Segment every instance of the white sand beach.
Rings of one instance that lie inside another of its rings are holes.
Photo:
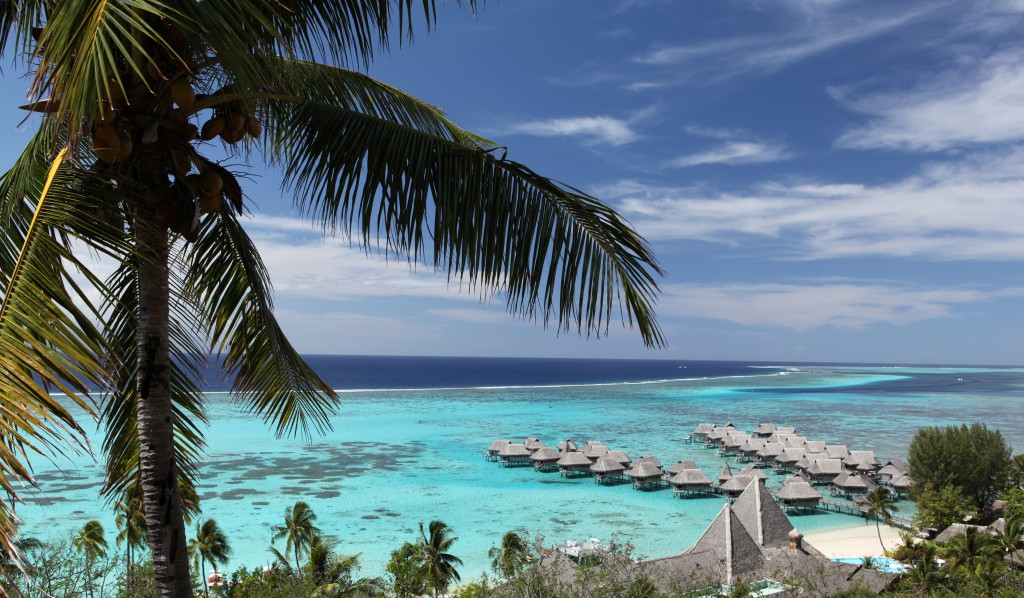
[[[875,556],[883,556],[882,546],[880,544],[876,527],[873,523],[869,525],[862,524],[817,532],[808,532],[805,536],[804,540],[831,558]],[[882,525],[880,529],[883,543],[887,549],[892,549],[900,545],[899,530],[890,526]]]

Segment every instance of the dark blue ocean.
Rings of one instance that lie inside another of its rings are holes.
[[[597,486],[588,479],[569,480],[520,468],[501,468],[482,459],[483,448],[499,437],[520,441],[532,435],[553,446],[563,439],[600,440],[632,457],[652,453],[667,465],[691,458],[713,479],[728,461],[715,453],[681,441],[699,422],[732,423],[748,431],[764,420],[795,427],[806,437],[877,453],[878,459],[903,458],[917,428],[979,421],[999,430],[1018,451],[1024,450],[1024,368],[763,363],[708,361],[336,356],[309,356],[308,361],[339,394],[341,402],[328,434],[312,438],[278,438],[225,392],[231,385],[211,370],[206,382],[210,422],[199,488],[204,516],[218,520],[236,553],[228,567],[269,563],[270,526],[280,523],[286,507],[301,499],[313,506],[322,529],[340,538],[342,552],[361,552],[364,575],[381,575],[390,551],[415,537],[417,524],[440,518],[449,524],[460,538],[453,551],[465,561],[464,578],[472,578],[488,569],[487,550],[509,529],[522,529],[555,542],[593,537],[631,541],[642,555],[657,557],[677,553],[693,543],[724,504],[721,497],[679,501],[669,492],[638,492],[627,486]],[[67,534],[96,517],[114,534],[113,515],[98,494],[104,471],[91,454],[77,454],[62,460],[34,462],[39,487],[18,510],[25,534],[51,537]],[[794,525],[807,532],[863,525],[863,520],[830,512],[795,518]],[[91,446],[101,447],[102,431],[94,430]],[[768,485],[782,484],[775,475]]]

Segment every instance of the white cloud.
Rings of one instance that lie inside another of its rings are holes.
[[[783,146],[776,144],[765,143],[754,141],[731,141],[719,145],[709,150],[683,156],[667,162],[666,166],[681,168],[709,164],[718,164],[735,165],[771,162],[785,159],[790,156]]]
[[[872,16],[859,12],[839,12],[822,14],[808,24],[780,34],[738,37],[716,40],[700,44],[659,48],[634,59],[637,63],[652,65],[686,66],[704,72],[714,72],[720,79],[752,72],[775,72],[790,65],[837,48],[857,43],[898,29],[921,18],[943,4],[934,3],[895,14],[890,9]],[[815,12],[839,3],[813,3]]]
[[[582,137],[590,143],[597,144],[603,143],[615,146],[626,144],[636,140],[638,136],[632,129],[629,121],[607,116],[587,116],[531,121],[515,124],[508,128],[507,132],[525,134],[544,137],[564,136],[569,137]]]
[[[1024,296],[1024,289],[1011,289],[993,293],[971,288],[914,288],[874,283],[840,282],[825,282],[818,284],[782,284],[666,285],[659,309],[660,315],[693,318],[706,318],[762,328],[787,328],[802,333],[822,326],[846,330],[860,330],[873,325],[882,324],[902,326],[930,319],[954,317],[957,306],[979,303],[1006,296]]]
[[[866,256],[890,256],[940,260],[1024,260],[1024,228],[1020,223],[1020,207],[1024,198],[1024,147],[1009,152],[976,154],[958,161],[933,164],[915,176],[886,185],[800,183],[765,183],[747,193],[710,194],[700,189],[659,187],[628,180],[598,191],[601,196],[617,199],[621,211],[649,239],[688,239],[735,245],[757,245],[760,254],[778,258],[821,259]]]
[[[849,130],[836,141],[838,146],[856,148],[889,148],[909,150],[937,150],[983,144],[1024,140],[1024,54],[1024,49],[999,52],[979,61],[966,61],[948,72],[925,79],[915,88],[906,91],[881,93],[853,99],[845,98],[845,92],[833,90],[835,96],[854,110],[871,116],[866,125]]]

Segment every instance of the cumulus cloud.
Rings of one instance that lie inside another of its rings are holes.
[[[1019,141],[1024,140],[1024,65],[1024,49],[1001,51],[978,61],[968,61],[945,73],[922,80],[916,87],[908,90],[879,93],[860,97],[849,97],[841,90],[832,90],[835,97],[852,109],[870,117],[866,124],[847,131],[836,142],[839,146],[859,149],[878,148],[933,151],[982,144]]]
[[[1020,225],[1020,207],[1024,192],[1024,147],[1000,154],[985,153],[928,166],[917,175],[885,185],[765,182],[744,193],[708,193],[701,189],[655,186],[635,181],[624,181],[600,190],[601,195],[616,199],[621,211],[650,239],[687,239],[735,245],[758,244],[758,251],[778,258],[819,259],[870,256],[889,256],[935,260],[1024,260],[1024,230]]]
[[[786,284],[666,285],[659,309],[659,314],[682,317],[714,319],[747,326],[766,328],[785,328],[800,332],[822,327],[850,330],[859,330],[873,325],[884,324],[900,326],[931,319],[953,317],[957,306],[985,302],[999,297],[1024,295],[1024,289],[1012,289],[993,292],[968,288],[922,288],[865,282],[823,282],[816,284]]]
[[[637,135],[632,128],[629,121],[608,116],[585,116],[531,121],[516,124],[509,127],[508,132],[545,137],[580,137],[593,144],[606,144],[615,146],[627,144],[637,139]]]

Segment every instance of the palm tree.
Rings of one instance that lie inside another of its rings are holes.
[[[286,543],[284,554],[293,553],[296,573],[301,571],[300,557],[303,550],[308,549],[320,534],[320,529],[314,525],[317,517],[309,505],[302,501],[297,501],[294,506],[286,508],[284,525],[272,527],[273,533],[272,542],[284,538]]]
[[[142,496],[158,596],[191,596],[181,488],[194,488],[207,410],[196,381],[211,351],[225,356],[222,365],[239,400],[282,435],[310,436],[327,428],[338,398],[292,348],[274,317],[267,271],[239,219],[244,207],[240,176],[215,159],[226,153],[232,164],[254,160],[280,169],[299,213],[327,231],[351,235],[365,249],[428,263],[486,295],[502,292],[510,312],[589,336],[604,333],[617,312],[653,347],[665,342],[652,314],[660,271],[645,241],[613,211],[591,196],[507,159],[502,147],[456,126],[439,110],[361,73],[396,32],[412,33],[414,8],[421,6],[428,29],[436,20],[436,0],[253,0],[135,0],[126,3],[83,0],[26,0],[0,3],[0,52],[16,52],[34,72],[27,109],[42,114],[38,130],[12,168],[0,178],[0,356],[0,444],[0,488],[14,497],[18,483],[32,483],[28,453],[59,452],[68,436],[84,447],[84,430],[68,408],[49,394],[57,390],[105,425],[106,495],[114,502],[133,495]],[[17,556],[11,505],[0,504],[0,548]],[[99,278],[78,257],[81,249],[107,256],[118,266],[110,276]],[[93,410],[93,388],[107,389]]]
[[[340,555],[336,554],[337,540],[329,536],[316,536],[309,548],[306,569],[315,588],[312,596],[321,598],[351,596],[383,595],[383,589],[380,580],[374,578],[368,579],[354,579],[354,575],[359,566],[360,554],[352,555]]]
[[[879,520],[884,521],[887,525],[891,525],[893,513],[898,510],[891,495],[890,491],[886,488],[880,486],[866,494],[866,504],[867,508],[865,512],[866,524],[868,524],[871,518],[875,518],[876,525],[876,529],[881,547],[885,552],[885,547],[881,537]]]
[[[197,524],[195,538],[189,541],[188,549],[199,568],[206,592],[209,596],[209,589],[205,569],[205,562],[209,561],[214,570],[221,564],[228,563],[231,551],[226,535],[222,532],[214,519],[207,519],[201,524]]]
[[[101,523],[96,520],[90,520],[77,533],[73,539],[73,545],[80,552],[90,561],[99,558],[105,557],[108,544],[105,538],[105,532]]]
[[[146,538],[145,519],[141,502],[136,496],[128,500],[118,501],[115,507],[117,514],[115,518],[115,524],[119,530],[115,540],[117,546],[125,545],[128,569],[131,570],[134,562],[134,551],[145,547],[147,542]]]
[[[964,568],[969,572],[973,572],[979,562],[998,554],[999,548],[986,531],[981,531],[974,527],[968,527],[963,534],[952,536],[947,543],[943,552],[948,564],[951,568]]]
[[[508,579],[514,576],[530,561],[530,549],[527,541],[519,532],[509,531],[504,534],[500,546],[493,546],[487,555],[492,559],[492,570]]]
[[[1024,517],[1017,516],[1005,517],[1003,531],[996,535],[995,539],[999,545],[1010,557],[1010,566],[1017,567],[1019,563],[1019,553],[1024,544]]]
[[[443,522],[435,519],[429,523],[428,532],[424,530],[423,523],[419,525],[420,536],[419,543],[423,554],[422,575],[428,582],[433,590],[435,597],[446,591],[449,585],[453,582],[461,581],[460,575],[454,566],[463,564],[462,560],[447,552],[458,538],[451,535],[453,531]]]

